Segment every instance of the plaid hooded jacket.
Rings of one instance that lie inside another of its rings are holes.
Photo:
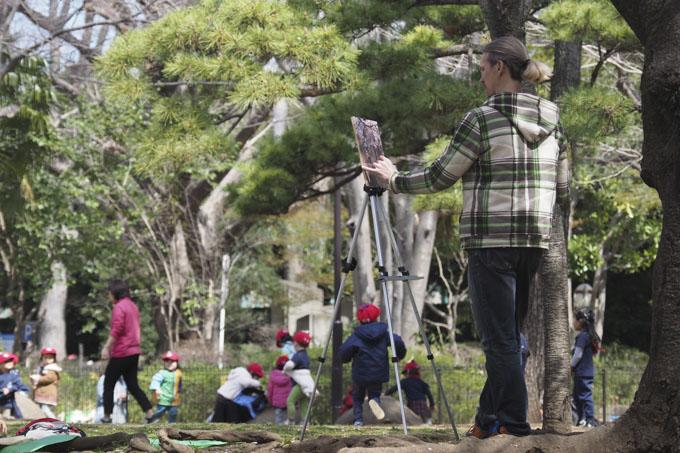
[[[480,107],[469,111],[458,126],[447,149],[431,166],[417,171],[395,173],[390,180],[390,189],[396,193],[426,194],[441,191],[451,186],[461,177],[463,186],[463,211],[460,217],[460,232],[463,248],[512,247],[531,247],[548,248],[554,206],[556,199],[561,203],[568,201],[569,182],[566,138],[559,120],[559,108],[554,103],[534,95],[519,93],[501,93],[491,97]]]

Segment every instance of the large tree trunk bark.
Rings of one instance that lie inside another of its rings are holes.
[[[680,443],[680,424],[676,421],[680,410],[680,301],[680,97],[680,72],[677,67],[680,56],[680,4],[676,1],[639,2],[631,0],[612,0],[615,6],[629,24],[645,47],[645,61],[641,86],[644,136],[643,147],[642,176],[646,183],[657,190],[662,203],[664,215],[663,228],[654,270],[650,360],[643,376],[633,404],[615,427],[615,433],[637,451],[675,451]]]
[[[406,263],[411,275],[423,276],[423,279],[410,281],[410,285],[414,298],[418,312],[422,316],[427,287],[435,237],[438,214],[436,211],[420,211],[418,214],[418,222],[416,227],[414,245],[412,256],[411,263]],[[402,333],[404,341],[413,343],[419,332],[419,328],[413,308],[411,304],[410,297],[407,292],[404,296],[402,315]]]
[[[555,206],[553,219],[550,248],[546,251],[537,277],[539,281],[551,282],[540,286],[538,300],[543,301],[543,326],[545,346],[544,352],[545,356],[544,399],[543,429],[547,432],[556,433],[569,433],[571,429],[571,415],[569,395],[569,356],[570,344],[567,302],[568,297],[567,264],[567,253],[564,238],[561,210],[559,206]]]
[[[38,315],[40,321],[38,328],[38,341],[37,346],[39,349],[45,347],[50,346],[56,349],[58,354],[57,360],[62,360],[66,355],[66,326],[65,313],[67,298],[67,271],[62,262],[52,262],[51,268],[53,275],[52,285],[42,299]]]

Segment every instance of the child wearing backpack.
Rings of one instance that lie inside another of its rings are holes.
[[[289,360],[286,355],[281,355],[276,362],[275,368],[269,375],[267,390],[267,400],[275,409],[275,425],[282,425],[286,419],[287,413],[287,399],[292,389],[291,379],[287,376],[283,374],[283,370],[284,366]]]
[[[384,412],[380,406],[380,396],[382,389],[382,382],[389,382],[389,371],[388,348],[391,344],[387,324],[377,321],[381,309],[371,304],[367,303],[360,306],[357,312],[357,318],[360,323],[355,329],[353,334],[341,346],[339,352],[343,363],[352,362],[353,405],[354,419],[354,426],[363,426],[363,402],[366,394],[369,399],[369,407],[378,420],[384,418]],[[402,360],[406,353],[406,346],[399,335],[393,334],[396,357]]]
[[[432,424],[432,413],[434,410],[434,400],[428,384],[420,378],[420,367],[415,361],[411,360],[405,366],[403,373],[407,376],[399,381],[407,400],[407,407],[420,416],[424,423],[430,425]],[[386,397],[397,391],[397,386],[395,385],[385,392]],[[429,408],[427,404],[426,396],[429,401]]]
[[[287,408],[288,420],[283,423],[291,425],[295,424],[296,410],[296,405],[299,401],[302,418],[306,417],[306,414],[314,385],[314,381],[311,376],[310,367],[310,360],[306,350],[311,342],[311,337],[307,332],[299,331],[292,338],[294,343],[295,353],[284,365],[283,372],[291,378],[293,386],[291,391],[287,399]]]
[[[169,350],[163,357],[164,368],[156,373],[152,378],[150,389],[153,391],[154,399],[157,405],[157,410],[152,416],[151,422],[155,422],[166,412],[168,412],[168,423],[174,423],[177,418],[180,393],[182,389],[182,372],[179,366],[179,358],[177,354]]]
[[[40,407],[47,417],[57,419],[51,408],[56,408],[58,399],[58,383],[62,370],[56,362],[56,358],[57,352],[55,348],[50,347],[46,347],[41,350],[41,364],[36,370],[35,374],[29,377],[34,387],[33,395],[33,399]]]
[[[573,322],[574,329],[581,332],[576,336],[572,358],[570,364],[574,381],[573,388],[573,396],[579,420],[577,426],[586,427],[592,427],[599,426],[599,422],[595,419],[592,392],[592,385],[594,381],[594,369],[593,358],[600,350],[600,339],[595,330],[594,323],[594,313],[589,307],[582,307],[575,312]]]

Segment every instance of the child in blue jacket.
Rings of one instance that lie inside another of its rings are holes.
[[[12,353],[5,352],[0,355],[0,405],[2,408],[2,416],[4,419],[23,418],[22,414],[16,402],[15,393],[18,392],[28,395],[29,391],[29,387],[23,383],[18,373],[12,372],[15,364],[18,362],[18,357]]]
[[[384,413],[380,405],[380,396],[382,389],[382,382],[389,382],[389,362],[387,349],[390,345],[388,327],[385,323],[377,322],[381,309],[369,303],[361,305],[357,312],[357,318],[361,324],[357,326],[353,334],[344,342],[339,351],[343,364],[352,361],[353,400],[354,426],[363,426],[363,400],[367,393],[369,400],[369,407],[378,420],[384,418]],[[393,334],[396,355],[401,361],[406,353],[406,346],[399,335]]]
[[[405,378],[400,381],[401,387],[407,399],[407,406],[415,413],[420,416],[425,424],[432,425],[432,413],[434,410],[434,399],[428,384],[420,378],[420,367],[415,361],[411,360],[405,366],[404,370]],[[388,396],[397,391],[397,386],[395,385],[389,389],[384,394]],[[427,404],[426,396],[429,401],[429,408]]]

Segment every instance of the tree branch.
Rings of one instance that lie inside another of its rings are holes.
[[[431,51],[433,55],[437,58],[463,54],[467,54],[470,49],[475,53],[481,54],[482,52],[483,46],[478,44],[460,44],[458,45],[454,45],[443,48],[436,48]]]

